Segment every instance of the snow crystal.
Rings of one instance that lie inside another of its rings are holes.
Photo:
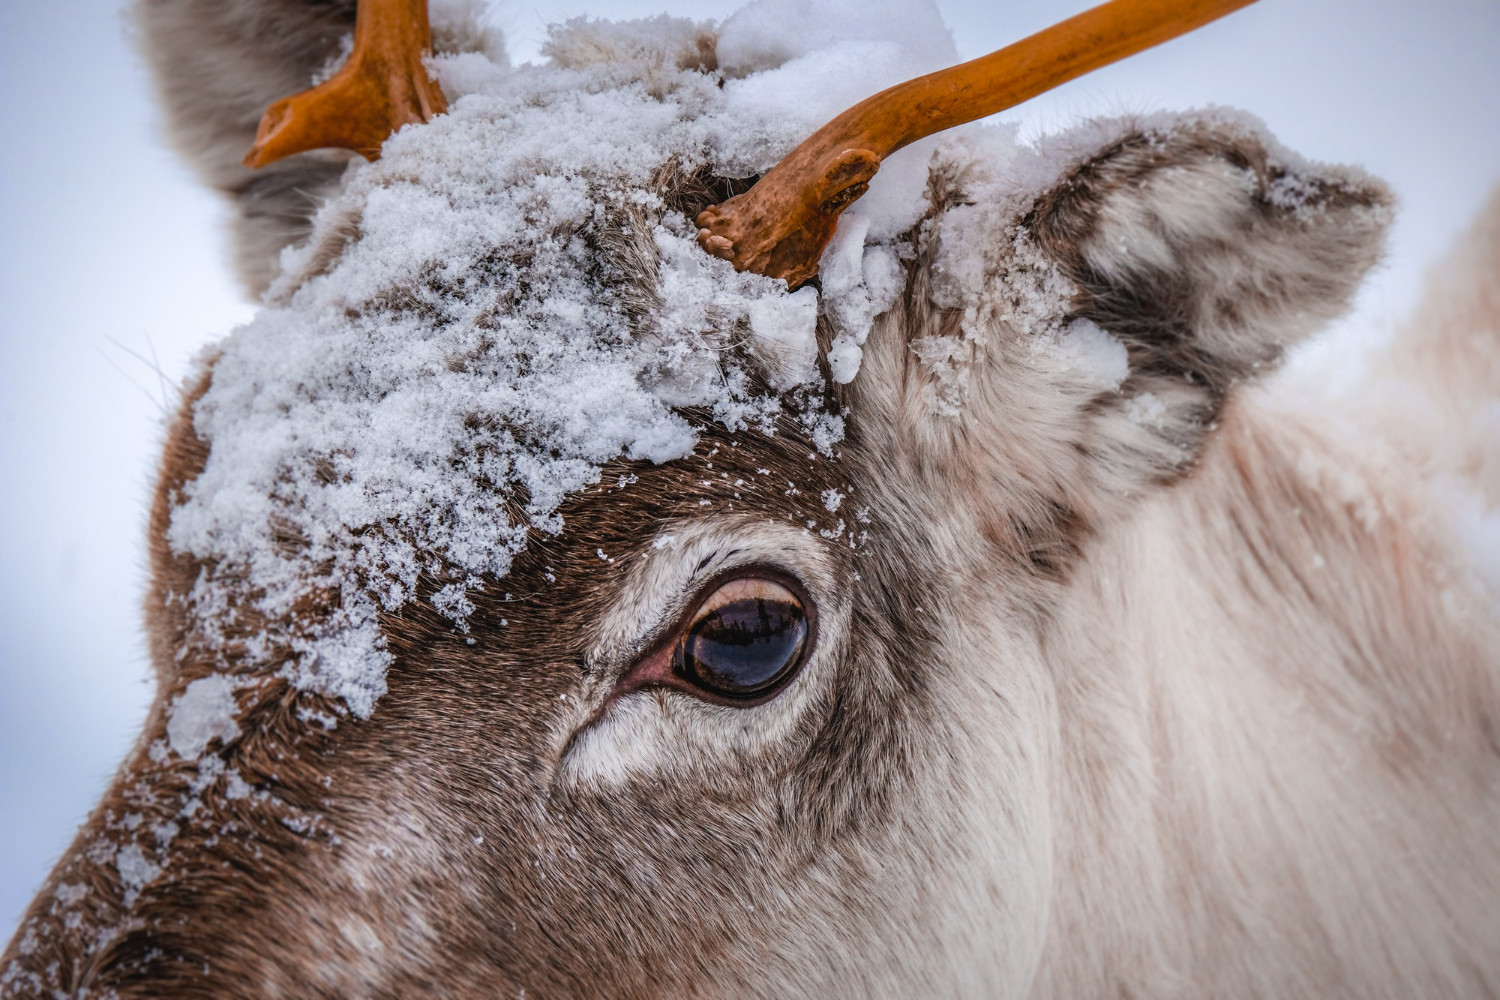
[[[235,718],[237,709],[231,680],[221,675],[216,674],[195,680],[171,704],[167,726],[168,741],[172,750],[185,759],[197,759],[210,741],[216,738],[226,742],[240,734]]]
[[[1040,338],[1034,342],[1035,349],[1059,367],[1078,377],[1081,381],[1093,388],[1116,392],[1129,375],[1128,356],[1123,344],[1092,321],[1085,319],[1076,319],[1070,323],[1056,336]]]
[[[249,797],[253,790],[236,769],[228,769],[225,776],[226,782],[225,795],[228,800],[242,800]]]
[[[88,896],[90,890],[86,884],[61,884],[54,891],[54,896],[63,906],[74,906]]]
[[[138,845],[130,844],[119,849],[115,857],[115,864],[124,890],[124,902],[127,907],[131,906],[143,888],[157,877],[161,872],[161,867],[148,859]]]
[[[764,354],[776,361],[776,372],[772,385],[793,386],[806,383],[816,377],[817,345],[815,333],[818,307],[818,293],[809,286],[785,297],[760,299],[748,304],[748,314],[750,329]]]
[[[1143,392],[1125,401],[1124,412],[1127,419],[1140,426],[1157,429],[1161,429],[1164,425],[1167,414],[1166,404],[1153,393]]]

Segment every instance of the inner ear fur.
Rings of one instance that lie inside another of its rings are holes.
[[[1269,148],[1269,142],[1240,123],[1198,121],[1132,132],[1084,163],[1038,201],[1026,222],[1041,247],[1078,288],[1074,316],[1092,321],[1125,343],[1137,389],[1157,378],[1185,379],[1206,388],[1217,402],[1231,385],[1278,358],[1282,350],[1344,311],[1363,276],[1381,256],[1394,201],[1386,186],[1356,170],[1304,163]]]

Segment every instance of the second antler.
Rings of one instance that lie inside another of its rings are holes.
[[[331,146],[351,149],[372,160],[377,158],[384,140],[403,125],[429,120],[447,109],[442,90],[429,78],[422,58],[432,50],[427,0],[358,0],[353,51],[342,69],[321,85],[276,102],[264,113],[255,142],[243,163],[258,168],[295,153]]]
[[[990,55],[894,86],[848,109],[804,141],[749,190],[697,215],[698,243],[710,253],[733,262],[736,268],[786,280],[794,288],[813,277],[842,211],[866,191],[883,158],[922,137],[1002,111],[1090,71],[1186,33],[1245,6],[1255,0],[1112,0]]]

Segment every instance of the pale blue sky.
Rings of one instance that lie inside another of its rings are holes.
[[[132,49],[120,0],[12,0],[0,5],[0,501],[0,933],[7,937],[26,903],[104,786],[143,720],[150,693],[138,611],[143,589],[143,524],[164,410],[193,353],[251,314],[228,277],[218,206],[161,145],[144,70]],[[1194,36],[1082,80],[1015,112],[1033,133],[1089,115],[1228,103],[1260,114],[1288,146],[1317,159],[1359,163],[1391,182],[1404,203],[1387,266],[1370,280],[1345,331],[1379,330],[1413,306],[1422,275],[1500,178],[1500,67],[1500,4],[1492,0],[1266,0]],[[965,58],[982,54],[1083,9],[1086,2],[938,0]],[[501,3],[497,9],[519,61],[534,55],[545,20],[587,13],[640,17],[662,11],[720,18],[738,3],[637,0],[611,4],[577,1],[563,4]]]

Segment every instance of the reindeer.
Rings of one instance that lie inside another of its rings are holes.
[[[837,118],[767,172],[793,134],[750,136],[723,104],[734,71],[711,25],[571,23],[553,34],[550,66],[504,74],[484,58],[482,32],[462,19],[438,22],[432,62],[424,4],[363,0],[347,69],[269,112],[244,169],[260,108],[321,72],[355,21],[347,2],[143,0],[138,12],[178,142],[208,181],[237,199],[240,272],[268,308],[205,361],[168,435],[151,517],[147,621],[159,692],[135,750],[26,915],[0,966],[6,996],[479,996],[1476,997],[1500,994],[1500,799],[1497,593],[1444,502],[1460,493],[1477,512],[1500,499],[1493,400],[1500,371],[1500,201],[1492,202],[1415,327],[1370,375],[1402,409],[1304,404],[1261,383],[1286,349],[1338,314],[1379,253],[1392,196],[1360,171],[1301,162],[1245,117],[1208,113],[1096,122],[1026,151],[992,129],[929,145],[917,213],[881,236],[853,215],[884,157],[923,132],[973,117],[1239,5],[1116,2],[977,64],[899,86]]]

